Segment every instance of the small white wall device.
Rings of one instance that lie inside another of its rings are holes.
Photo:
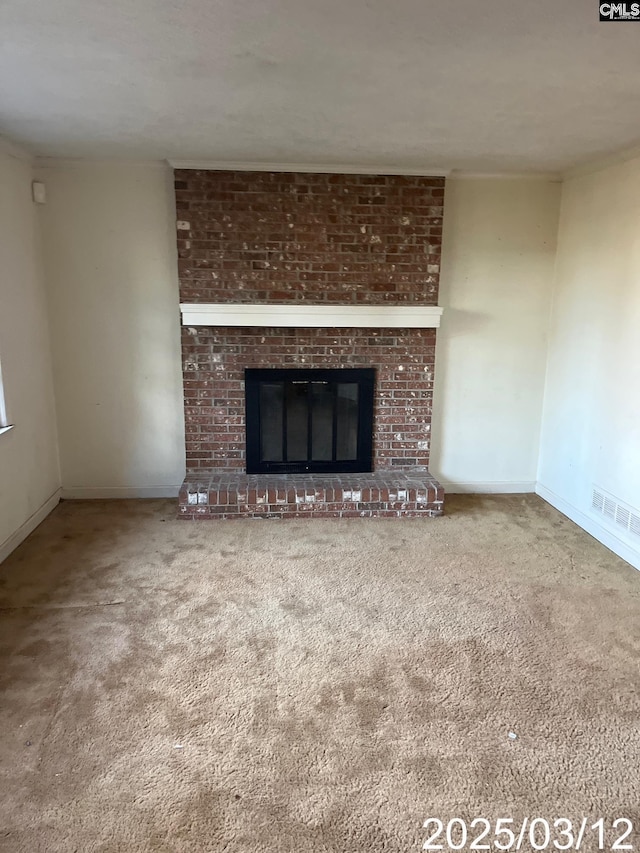
[[[33,201],[38,204],[46,204],[46,187],[44,183],[35,181],[32,184],[32,193]]]

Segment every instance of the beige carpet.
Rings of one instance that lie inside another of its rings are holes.
[[[448,498],[446,518],[427,521],[364,520],[180,522],[170,501],[64,503],[1,568],[1,759],[3,777],[0,834],[1,851],[224,851],[228,853],[367,853],[420,850],[426,817],[476,817],[630,817],[640,826],[640,575],[540,500],[532,497]]]

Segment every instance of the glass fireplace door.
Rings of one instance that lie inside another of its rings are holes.
[[[301,370],[277,369],[270,370],[246,369],[245,374],[247,441],[247,473],[285,473],[372,471],[373,395],[374,369]]]

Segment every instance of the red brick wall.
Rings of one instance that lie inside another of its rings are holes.
[[[408,303],[437,304],[441,246],[444,179],[396,176],[362,176],[177,170],[175,174],[181,302],[232,302],[289,303],[293,300],[337,304]],[[363,329],[252,329],[248,328],[183,328],[183,356],[188,470],[211,467],[244,468],[244,406],[243,373],[244,367],[313,366],[323,367],[372,366],[378,368],[374,436],[375,469],[427,467],[429,454],[435,330]]]

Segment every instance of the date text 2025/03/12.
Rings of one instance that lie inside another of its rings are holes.
[[[478,851],[496,849],[503,851],[518,851],[524,847],[536,850],[579,850],[596,842],[598,850],[632,851],[633,822],[624,816],[607,821],[603,818],[593,819],[585,818],[573,819],[562,817],[548,819],[539,817],[526,817],[518,821],[511,818],[502,818],[492,821],[484,817],[477,817],[468,822],[455,816],[445,824],[440,818],[428,817],[422,827],[430,833],[423,845],[423,850],[461,850],[466,849]]]

